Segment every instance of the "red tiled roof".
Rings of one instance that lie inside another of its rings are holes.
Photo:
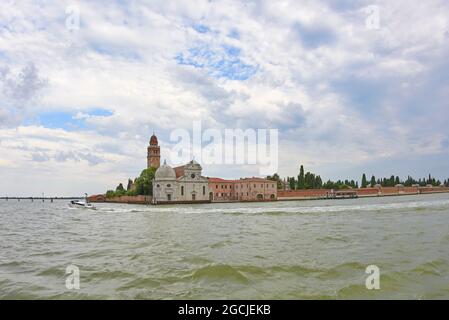
[[[178,178],[184,175],[184,172],[185,166],[180,166],[173,168],[175,172],[176,178]]]
[[[213,178],[208,178],[208,181],[214,183],[214,182],[229,183],[235,182],[235,180],[227,180],[220,178],[215,178],[211,177]]]
[[[249,181],[247,182],[256,181],[270,181],[272,180],[268,180],[264,178],[254,177],[250,177],[252,178],[242,178],[238,181]]]
[[[220,178],[212,177],[213,178],[208,178],[209,182],[215,183],[213,182],[220,183],[229,183],[248,182],[263,182],[268,181],[273,182],[273,181],[262,178],[255,177],[249,178],[242,178],[235,180],[229,180]]]

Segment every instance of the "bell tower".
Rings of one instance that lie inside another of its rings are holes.
[[[147,168],[151,167],[156,168],[156,169],[160,167],[160,148],[158,144],[158,140],[154,133],[153,134],[152,136],[151,136],[149,145],[147,149]]]

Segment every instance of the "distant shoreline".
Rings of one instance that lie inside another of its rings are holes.
[[[335,200],[343,200],[356,199],[389,197],[412,196],[417,196],[431,194],[449,194],[449,188],[445,188],[444,190],[430,190],[426,191],[422,189],[418,192],[387,193],[367,194],[360,194],[355,197],[347,198],[335,198],[320,196],[312,196],[308,197],[302,196],[286,197],[282,196],[277,198],[276,200],[242,201],[235,200],[223,201],[212,201],[214,202],[206,201],[178,201],[159,203],[157,205],[195,204],[211,204],[218,203],[216,204],[229,203],[255,203],[278,202],[304,201]],[[89,199],[90,202],[99,203],[137,204],[142,205],[155,205],[151,203],[151,198],[147,196],[140,196],[132,197],[128,196],[121,200],[121,197],[109,199],[105,198],[104,200],[95,200]],[[84,197],[17,197],[0,197],[0,200],[7,201],[21,201],[40,202],[60,200],[71,200],[83,198]]]
[[[326,193],[327,189],[315,190],[299,190],[291,191],[292,194],[300,194],[308,192],[318,192],[322,195],[311,196],[295,196],[289,197],[283,196],[279,196],[274,200],[268,200],[242,201],[237,200],[219,201],[176,201],[153,204],[150,196],[135,196],[137,197],[128,196],[118,197],[109,199],[105,198],[100,200],[90,199],[91,202],[102,203],[138,204],[145,205],[164,205],[187,204],[198,204],[231,203],[258,203],[275,202],[298,201],[305,201],[312,200],[316,201],[321,200],[345,200],[361,198],[389,197],[400,196],[416,196],[428,194],[438,194],[442,193],[449,194],[449,188],[445,188],[442,190],[436,190],[437,188],[427,189],[423,188],[414,192],[404,192],[398,191],[394,193],[388,188],[389,192],[382,192],[378,189],[376,193],[366,194],[359,194],[354,197],[338,198],[334,198],[327,196],[322,196]],[[356,192],[359,190],[363,190],[360,192],[367,192],[371,189],[360,189],[351,191]]]

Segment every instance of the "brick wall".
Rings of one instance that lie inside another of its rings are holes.
[[[421,187],[420,189],[419,187],[420,193],[436,193],[445,192],[449,192],[449,188],[447,187]]]
[[[146,196],[141,195],[137,196],[123,196],[110,198],[106,198],[106,202],[120,203],[139,204],[146,204],[150,203],[152,198],[151,196]]]
[[[291,191],[283,190],[279,190],[277,194],[278,199],[287,198],[310,198],[325,197],[329,192],[330,194],[331,190],[325,189],[310,189],[306,190],[289,190]]]
[[[420,193],[432,193],[449,192],[449,188],[435,187],[431,188],[427,187],[382,187],[380,188],[374,188],[352,189],[350,190],[356,192],[358,196],[363,197],[365,196],[390,195],[417,194]],[[290,190],[292,191],[279,190],[277,194],[279,200],[286,199],[297,199],[322,198],[327,196],[325,195],[332,193],[332,190],[328,189],[312,189],[308,190]]]
[[[365,188],[361,189],[357,189],[356,191],[358,195],[359,196],[374,196],[378,195],[379,191],[379,189],[377,188]]]

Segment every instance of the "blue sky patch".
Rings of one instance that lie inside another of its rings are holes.
[[[307,48],[316,48],[322,46],[328,46],[334,44],[337,40],[335,32],[329,28],[324,26],[319,25],[307,26],[297,22],[293,28],[297,34],[302,44]]]
[[[201,24],[194,24],[192,27],[193,29],[199,33],[206,33],[210,31],[210,28],[208,26]]]
[[[102,55],[105,55],[113,57],[117,57],[132,61],[141,61],[142,59],[139,53],[129,48],[121,47],[116,45],[110,44],[91,44],[90,48],[94,51]]]
[[[74,131],[86,129],[87,127],[85,119],[89,117],[107,117],[112,115],[113,113],[105,109],[98,108],[87,111],[81,113],[87,117],[77,117],[78,112],[47,112],[39,114],[36,120],[37,123],[47,128],[60,128],[69,131]]]
[[[224,45],[216,49],[212,49],[207,45],[189,48],[186,53],[179,53],[175,58],[178,64],[194,66],[196,68],[203,68],[207,70],[209,75],[218,78],[227,78],[233,80],[238,80],[243,81],[248,79],[257,72],[257,67],[243,62],[240,58],[241,51],[239,48],[232,46]]]
[[[240,38],[240,34],[237,30],[233,29],[235,30],[231,30],[228,35],[228,37],[235,39],[239,39]]]

